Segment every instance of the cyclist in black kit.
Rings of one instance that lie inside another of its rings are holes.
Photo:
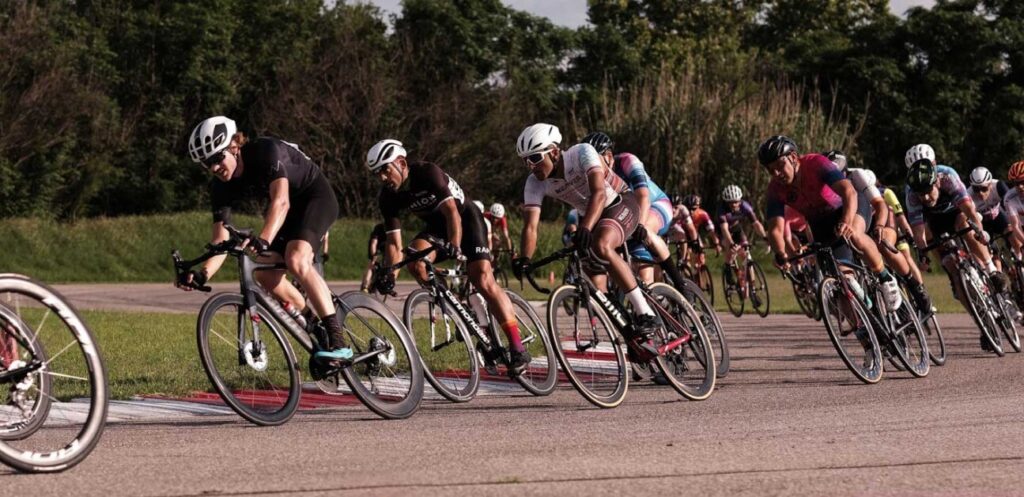
[[[211,243],[216,244],[228,239],[229,235],[223,224],[229,222],[232,208],[251,200],[270,199],[264,214],[264,226],[255,237],[244,245],[251,255],[262,262],[285,262],[287,268],[307,291],[311,306],[328,331],[327,349],[316,352],[317,358],[327,360],[346,360],[352,358],[352,351],[346,344],[328,286],[314,268],[314,254],[320,251],[322,239],[338,216],[337,198],[322,171],[294,144],[270,137],[259,137],[251,141],[237,131],[234,121],[223,116],[215,116],[199,123],[190,136],[188,146],[191,159],[203,165],[215,178],[210,184],[213,218]],[[301,311],[305,308],[305,299],[285,276],[285,271],[258,271],[254,275],[261,285],[277,298]],[[220,268],[227,256],[223,255],[210,259],[177,285],[186,290],[205,284]]]
[[[399,261],[402,243],[400,213],[407,209],[425,221],[425,227],[413,240],[409,246],[414,250],[424,250],[431,246],[428,237],[445,240],[445,244],[435,253],[439,260],[462,257],[466,258],[470,280],[488,302],[488,308],[499,322],[509,341],[512,374],[518,375],[525,370],[531,359],[521,341],[517,321],[508,297],[493,278],[491,258],[483,215],[465,194],[459,185],[436,165],[428,162],[407,162],[407,151],[398,140],[387,139],[375,144],[367,154],[367,164],[371,173],[378,177],[383,185],[378,199],[387,235],[384,253],[387,266],[393,265]],[[424,264],[417,264],[409,267],[411,273],[422,283],[427,276]],[[393,284],[393,280],[385,283],[385,287]]]
[[[386,242],[386,234],[383,223],[378,223],[373,228],[370,235],[367,248],[368,264],[361,282],[360,291],[367,293],[371,292],[371,285],[374,273],[379,257],[382,253]]]

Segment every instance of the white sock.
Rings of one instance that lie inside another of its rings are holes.
[[[636,315],[654,315],[653,311],[648,304],[643,294],[639,288],[639,285],[632,290],[626,293],[626,296],[633,308]]]
[[[989,273],[990,274],[996,271],[997,269],[992,260],[993,259],[989,259],[986,264],[986,269],[988,274]]]

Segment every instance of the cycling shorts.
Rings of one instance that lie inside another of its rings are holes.
[[[331,226],[338,217],[339,209],[336,197],[333,190],[324,175],[319,175],[306,190],[307,195],[297,198],[290,199],[290,206],[283,224],[277,235],[271,243],[270,250],[283,255],[286,251],[287,244],[294,240],[304,240],[312,246],[314,254],[320,253],[322,241]]]
[[[486,229],[483,216],[479,209],[471,203],[464,206],[461,215],[462,239],[460,245],[461,252],[468,262],[492,259],[488,242]],[[438,220],[428,220],[425,228],[416,235],[413,239],[426,239],[433,238],[447,241],[448,235],[446,224],[442,218]],[[440,262],[445,259],[440,257],[435,262]]]

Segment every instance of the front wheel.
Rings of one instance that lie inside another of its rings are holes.
[[[628,389],[629,379],[623,341],[610,320],[593,299],[585,302],[574,285],[564,285],[551,292],[547,307],[547,325],[554,351],[568,380],[585,399],[600,408],[612,408],[618,406],[624,399]]]
[[[557,383],[557,361],[550,339],[542,321],[528,301],[513,291],[505,290],[512,306],[519,329],[521,341],[525,349],[532,359],[526,369],[514,379],[525,389],[536,396],[546,396],[553,392]],[[495,335],[499,340],[505,340],[504,334],[492,324]]]
[[[713,279],[709,269],[706,265],[701,265],[697,273],[697,282],[701,290],[703,290],[706,296],[708,301],[711,305],[713,307],[715,300],[715,296]]]
[[[1022,349],[1020,337],[1017,328],[1018,317],[1022,313],[1014,300],[1004,293],[996,295],[995,299],[998,304],[1001,311],[999,314],[998,321],[1005,337],[1015,352],[1020,353]]]
[[[928,345],[929,356],[934,366],[940,366],[944,365],[946,361],[946,347],[941,327],[937,320],[937,313],[933,312],[929,312],[929,316],[927,320],[922,321],[922,328],[927,335],[929,346]]]
[[[736,317],[741,317],[743,313],[744,303],[744,299],[739,286],[738,277],[738,271],[732,265],[726,264],[722,269],[722,286],[727,306],[730,312]]]
[[[404,324],[389,308],[379,301],[362,292],[351,291],[334,298],[339,320],[354,353],[353,363],[341,369],[342,376],[353,392],[369,409],[386,419],[404,419],[416,412],[422,399],[424,387],[424,374],[421,360]]]
[[[476,396],[480,382],[479,364],[471,336],[464,323],[446,301],[434,297],[431,290],[421,288],[410,293],[404,307],[403,320],[406,327],[411,333],[422,361],[425,378],[440,395],[453,402],[467,402]]]
[[[656,337],[654,341],[659,350],[664,349],[663,354],[656,357],[655,362],[662,371],[669,384],[684,397],[691,400],[706,400],[713,392],[716,380],[716,363],[712,345],[701,319],[687,300],[677,290],[666,284],[656,283],[650,286],[650,298],[652,307],[664,324],[663,335]]]
[[[999,336],[1000,330],[995,315],[996,311],[992,308],[992,304],[988,297],[980,288],[980,272],[974,267],[970,265],[963,265],[959,271],[959,281],[964,294],[968,310],[981,332],[983,340],[987,341],[993,352],[1000,357],[1005,356]]]
[[[214,388],[229,407],[245,419],[257,425],[266,426],[283,424],[294,415],[298,407],[301,383],[290,341],[285,338],[272,314],[261,305],[253,304],[258,316],[253,316],[243,304],[242,295],[233,293],[216,294],[207,300],[200,311],[197,326],[197,339],[201,362]]]
[[[895,311],[890,314],[889,324],[892,328],[888,335],[898,358],[903,367],[916,377],[924,377],[929,373],[930,367],[927,339],[919,320],[917,312],[906,292],[902,292],[903,304]]]
[[[768,315],[770,307],[770,298],[767,281],[764,273],[759,264],[751,260],[747,266],[747,285],[749,290],[750,300],[752,306],[759,316],[763,318]]]
[[[881,380],[883,373],[882,354],[873,325],[861,300],[846,291],[840,281],[833,277],[825,277],[819,285],[818,298],[823,320],[830,339],[844,364],[862,382],[872,384]]]

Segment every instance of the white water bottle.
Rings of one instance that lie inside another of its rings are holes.
[[[469,296],[468,301],[476,316],[477,323],[482,327],[486,327],[488,323],[487,305],[485,300],[479,292],[476,292]]]
[[[870,309],[872,306],[872,302],[869,296],[865,295],[865,293],[863,289],[856,278],[848,277],[847,280],[850,287],[854,293],[857,298],[864,302],[866,307]]]
[[[289,302],[285,301],[283,304],[283,308],[289,316],[290,316],[303,328],[307,328],[307,322],[305,318],[300,311],[296,308]]]

